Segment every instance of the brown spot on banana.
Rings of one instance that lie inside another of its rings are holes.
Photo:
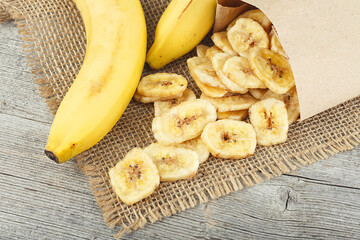
[[[178,18],[179,20],[186,11],[189,7],[193,1],[194,0],[190,0],[186,7],[185,7],[179,16]]]
[[[91,97],[95,95],[100,93],[104,88],[107,84],[108,83],[108,79],[110,79],[110,77],[108,76],[112,75],[113,71],[113,66],[111,65],[104,73],[101,77],[100,77],[94,81],[93,81],[89,87],[89,97]]]

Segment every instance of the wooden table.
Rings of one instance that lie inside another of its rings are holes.
[[[0,24],[0,203],[0,239],[112,239],[115,232],[107,228],[89,187],[87,179],[81,172],[74,160],[61,165],[56,165],[44,156],[43,151],[53,117],[45,105],[29,72],[16,28],[13,23]],[[281,239],[360,239],[360,146],[353,150],[338,154],[330,159],[320,162],[283,176],[199,206],[145,227],[127,236],[128,239]]]

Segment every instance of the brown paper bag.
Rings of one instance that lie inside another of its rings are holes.
[[[218,4],[214,31],[222,31],[234,19],[241,13],[252,7],[245,4],[248,3],[262,10],[269,18],[275,27],[280,41],[289,58],[295,78],[300,104],[301,120],[305,119],[348,100],[360,95],[360,1],[355,0],[346,2],[339,0],[294,0],[290,1],[286,0],[267,1],[261,0],[248,0],[244,1],[234,0],[218,0]]]

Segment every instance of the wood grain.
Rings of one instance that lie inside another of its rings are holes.
[[[47,109],[28,70],[16,28],[13,23],[0,24],[0,194],[0,239],[112,239],[116,231],[108,229],[96,204],[86,178],[80,171],[76,163],[72,161],[57,166],[43,155],[43,150],[53,117]],[[296,239],[360,239],[360,179],[358,175],[360,168],[360,147],[351,151],[345,152],[297,171],[210,202],[165,219],[155,224],[150,224],[124,238],[128,239]]]

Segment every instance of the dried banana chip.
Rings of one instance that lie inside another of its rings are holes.
[[[194,57],[187,60],[188,67],[191,74],[196,76],[197,79],[202,83],[206,85],[218,88],[226,89],[225,85],[221,82],[217,75],[215,70],[213,68],[211,62],[206,58]],[[192,77],[195,78],[194,76]]]
[[[257,99],[261,99],[263,96],[268,90],[269,89],[249,89],[249,93],[254,97]]]
[[[208,101],[213,105],[214,105],[217,111],[219,112],[236,111],[249,109],[252,105],[256,103],[258,100],[248,94],[239,95],[235,95],[226,97],[218,98],[213,98],[209,97],[204,94],[202,94],[200,98],[201,99]]]
[[[270,49],[274,52],[279,54],[287,58],[287,56],[278,38],[274,29],[273,28],[269,34],[270,40]]]
[[[287,111],[284,102],[273,98],[271,98],[264,100],[260,101],[252,106],[249,110],[249,115],[250,121],[254,128],[256,132],[257,138],[257,142],[259,145],[268,146],[277,144],[285,142],[287,140],[288,124],[288,120]]]
[[[234,93],[239,93],[243,94],[248,92],[248,90],[247,88],[243,88],[238,85],[232,81],[226,76],[222,70],[224,65],[228,59],[232,57],[232,56],[226,53],[217,53],[212,59],[212,65],[215,70],[217,75],[221,81],[225,86],[230,91]]]
[[[230,44],[227,37],[227,32],[225,31],[221,32],[218,32],[213,34],[211,38],[215,45],[216,46],[222,50],[224,52],[231,55],[237,55],[237,54],[233,49]]]
[[[250,18],[254,20],[260,24],[264,29],[267,33],[269,33],[271,29],[272,24],[268,17],[260,10],[259,9],[256,9],[252,10],[245,12],[238,17],[241,18]]]
[[[134,99],[139,102],[146,103],[150,103],[158,101],[163,101],[170,100],[174,98],[179,98],[181,97],[183,93],[178,94],[178,95],[167,97],[149,97],[140,95],[136,92],[134,95]]]
[[[192,177],[196,175],[197,170],[199,166],[199,157],[197,153],[189,149],[170,146],[162,145],[158,143],[153,143],[144,149],[144,151],[153,161],[157,168],[162,182],[175,181],[183,179],[187,179]]]
[[[160,115],[168,110],[173,107],[176,106],[182,102],[183,102],[196,99],[196,95],[195,94],[192,90],[188,89],[186,89],[181,97],[174,99],[163,101],[155,101],[154,103],[154,107],[155,117],[160,116]]]
[[[175,98],[183,93],[187,87],[188,82],[183,76],[171,73],[156,73],[143,77],[140,81],[137,89],[137,93],[142,96],[151,97],[170,97]]]
[[[222,70],[225,76],[233,82],[240,87],[245,88],[267,88],[265,84],[258,79],[254,74],[250,67],[250,65],[248,59],[243,57],[230,57],[225,63]]]
[[[259,23],[249,18],[240,18],[236,20],[234,25],[227,28],[227,33],[228,39],[232,47],[239,55],[244,57],[248,57],[251,49],[255,47],[268,48],[269,46],[269,39],[268,35],[263,28]]]
[[[222,50],[216,46],[213,46],[209,48],[206,53],[206,57],[210,60],[208,61],[212,61],[213,56],[218,53],[222,53]]]
[[[123,160],[119,161],[109,172],[110,182],[117,196],[127,205],[131,205],[145,198],[151,194],[158,186],[160,182],[160,179],[158,171],[155,165],[151,159],[146,155],[142,149],[138,148],[135,148],[130,151],[126,155]]]
[[[212,155],[216,157],[232,159],[238,159],[245,158],[254,154],[256,146],[256,134],[254,129],[252,125],[248,123],[240,121],[230,120],[220,120],[216,122],[210,123],[206,126],[201,136],[202,140],[207,146]]]
[[[204,84],[200,82],[197,78],[193,76],[193,78],[196,84],[203,93],[210,97],[217,98],[219,98],[225,96],[228,92],[229,91],[222,88],[218,88],[207,85]]]
[[[284,102],[287,110],[288,116],[288,123],[289,125],[296,121],[300,115],[300,110],[298,97],[297,92],[295,87],[284,94],[279,94],[275,93],[270,90],[267,91],[261,99],[262,100],[264,100],[270,98],[274,98]]]
[[[206,57],[206,52],[208,48],[209,50],[209,47],[204,45],[198,45],[196,48],[198,58],[199,57]]]
[[[189,69],[189,71],[196,84],[200,89],[203,92],[207,95],[215,98],[217,97],[221,97],[227,94],[228,91],[222,88],[211,87],[211,86],[204,84],[200,81],[198,76],[194,73],[193,69],[198,65],[207,61],[209,60],[205,58],[194,57],[187,60],[187,64]]]
[[[163,114],[159,117],[154,117],[152,124],[152,129],[155,138],[159,143],[167,145],[179,143],[192,139],[200,135],[203,129],[208,123],[216,120],[217,116],[215,107],[209,102],[204,100],[197,99],[195,100],[187,101],[179,104],[179,105],[172,108]]]
[[[295,86],[295,82],[294,77],[290,64],[287,59],[283,56],[272,51],[268,49],[261,48],[257,48],[252,51],[249,58],[251,68],[257,77],[271,90],[276,93],[281,94],[285,93]]]
[[[201,139],[200,135],[199,137],[189,140],[179,144],[175,145],[177,147],[189,149],[194,151],[198,153],[199,157],[199,162],[200,164],[205,162],[209,157],[210,152],[209,151],[207,147],[203,142]]]
[[[247,114],[248,114],[248,110],[240,110],[238,111],[233,111],[221,112],[217,112],[217,118],[218,120],[227,119],[235,120],[240,121],[246,118]]]

